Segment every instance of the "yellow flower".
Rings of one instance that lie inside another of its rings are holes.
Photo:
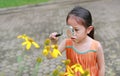
[[[50,50],[50,53],[53,58],[57,58],[58,56],[62,56],[62,55],[58,49],[58,46],[57,45],[53,45],[51,46],[53,49],[52,53]]]
[[[83,76],[90,76],[90,74],[88,70],[84,70],[86,71],[82,74],[80,75]]]
[[[53,52],[50,52],[52,57],[55,58],[57,58],[59,55],[62,56],[60,52],[58,51],[60,50],[54,49],[53,48]]]
[[[43,50],[43,55],[46,56],[48,55],[48,50],[46,49]]]
[[[58,45],[51,45],[51,48],[56,49],[58,49]]]
[[[43,51],[43,55],[46,56],[47,56],[50,51],[50,46],[45,46],[44,50]]]
[[[31,38],[24,34],[22,35],[20,35],[16,38],[21,38],[25,40],[26,41],[22,42],[22,46],[25,46],[26,44],[26,49],[29,50],[30,49],[32,44],[37,48],[40,48],[40,46]]]
[[[25,39],[26,41],[26,37],[27,38],[29,37],[25,34],[17,36],[17,38]]]
[[[75,76],[75,74],[73,70],[71,69],[73,68],[69,68],[71,67],[67,65],[66,67],[67,71],[64,75],[71,76]]]
[[[42,58],[39,57],[35,60],[40,63],[42,62]]]
[[[50,45],[51,40],[50,39],[46,39],[44,43],[44,45]]]
[[[68,59],[66,60],[61,61],[66,65],[70,64],[70,59]]]
[[[57,68],[52,72],[52,76],[62,76],[63,74],[63,72],[60,72],[60,70],[62,67],[61,66],[57,66]]]
[[[52,76],[58,76],[59,72],[59,71],[60,70],[56,69],[52,72]]]
[[[74,72],[78,72],[79,71],[82,75],[84,72],[84,71],[81,65],[80,64],[76,64],[70,67],[76,71]]]
[[[65,76],[65,72],[59,72],[59,76]]]

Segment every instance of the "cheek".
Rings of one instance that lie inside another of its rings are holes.
[[[83,38],[81,37],[85,37],[87,34],[87,32],[86,31],[82,31],[76,36]]]

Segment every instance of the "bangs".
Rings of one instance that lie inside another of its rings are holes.
[[[76,20],[77,23],[81,25],[82,22],[82,24],[86,29],[87,27],[85,23],[85,20],[79,17],[73,15],[69,15],[68,18],[72,18]],[[68,19],[67,18],[67,20],[68,20]]]

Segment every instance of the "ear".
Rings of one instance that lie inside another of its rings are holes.
[[[95,28],[93,26],[89,26],[87,29],[87,34],[88,34]]]

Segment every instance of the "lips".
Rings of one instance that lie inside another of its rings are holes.
[[[71,39],[76,39],[76,37],[72,36]]]

